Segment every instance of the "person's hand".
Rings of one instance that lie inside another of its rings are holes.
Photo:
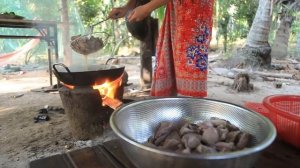
[[[127,20],[130,22],[137,22],[142,20],[148,16],[150,15],[151,11],[146,5],[141,5],[143,6],[139,6],[134,9],[127,17]]]
[[[117,8],[113,8],[110,12],[109,11],[108,18],[112,19],[116,19],[121,18],[125,16],[128,10],[128,8],[126,7],[121,7]]]

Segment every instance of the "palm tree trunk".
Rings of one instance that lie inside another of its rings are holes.
[[[288,53],[288,45],[290,34],[290,29],[293,21],[293,17],[292,16],[288,16],[284,14],[281,18],[279,27],[277,30],[274,43],[273,43],[271,55],[273,57],[271,58],[284,59],[287,57]]]
[[[271,13],[272,0],[259,0],[259,5],[253,22],[249,33],[247,37],[246,45],[241,51],[243,52],[241,53],[244,57],[246,65],[257,66],[265,66],[270,65],[271,61],[271,48],[268,41],[271,23],[272,11]]]

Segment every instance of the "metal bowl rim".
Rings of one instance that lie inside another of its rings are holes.
[[[126,142],[131,144],[144,150],[155,153],[178,158],[193,159],[207,159],[211,160],[218,159],[228,159],[235,158],[252,154],[259,152],[263,150],[273,143],[277,135],[275,127],[271,121],[262,115],[251,110],[245,108],[241,106],[231,103],[219,100],[217,100],[206,98],[201,98],[181,97],[162,97],[158,98],[154,98],[132,102],[122,106],[113,112],[110,118],[110,125],[112,129],[116,134],[118,136],[123,140],[127,141]],[[136,105],[141,103],[145,103],[153,101],[164,100],[170,100],[183,99],[190,99],[194,100],[199,99],[206,101],[222,103],[225,104],[246,110],[250,112],[254,115],[258,116],[270,127],[270,131],[266,138],[262,142],[255,146],[250,148],[245,149],[238,151],[225,153],[205,154],[184,154],[166,151],[164,151],[146,146],[136,142],[122,133],[120,129],[116,126],[114,119],[117,114],[122,110],[126,108],[129,108]]]

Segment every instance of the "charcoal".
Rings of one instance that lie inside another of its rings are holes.
[[[48,113],[48,110],[44,108],[40,109],[38,111],[39,114],[44,114]]]
[[[49,121],[50,119],[50,117],[48,115],[44,114],[39,114],[38,116],[34,117],[34,122],[37,123],[41,121]]]

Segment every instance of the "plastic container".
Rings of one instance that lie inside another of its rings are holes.
[[[270,112],[268,108],[267,108],[261,103],[250,102],[246,102],[245,104],[245,108],[246,106],[247,108],[257,112],[261,114],[271,120],[275,126],[275,114]]]
[[[294,95],[273,95],[264,98],[262,103],[248,102],[245,103],[245,107],[246,107],[263,115],[271,120],[277,129],[278,136],[283,140],[299,148],[300,148],[300,96]]]

